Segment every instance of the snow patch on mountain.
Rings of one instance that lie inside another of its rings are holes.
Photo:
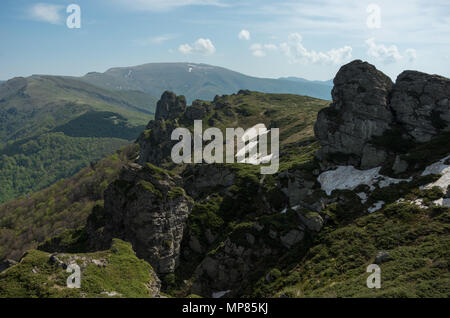
[[[360,185],[365,185],[369,186],[370,190],[374,190],[376,186],[381,188],[404,181],[410,182],[413,178],[405,179],[397,179],[385,176],[380,174],[381,167],[378,167],[366,170],[359,170],[352,166],[338,166],[338,168],[334,170],[326,171],[319,175],[318,181],[321,185],[321,188],[330,196],[333,190],[353,190]]]
[[[450,159],[450,155],[430,165],[431,166],[426,167],[422,174],[422,176],[433,174],[438,174],[442,176],[436,181],[426,185],[421,188],[425,189],[429,189],[435,186],[440,187],[446,193],[447,188],[450,184],[450,164],[446,164],[447,160]]]

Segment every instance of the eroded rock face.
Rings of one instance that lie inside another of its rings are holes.
[[[118,180],[112,183],[105,192],[104,215],[105,219],[105,225],[101,233],[97,232],[92,240],[104,245],[113,238],[119,238],[132,243],[133,248],[138,256],[149,262],[157,273],[170,273],[174,271],[178,263],[181,242],[187,219],[192,207],[192,199],[186,195],[183,189],[179,187],[181,179],[151,165],[144,167],[137,164],[131,164],[124,167]],[[88,223],[88,229],[94,227]]]
[[[195,199],[201,196],[202,193],[208,192],[212,189],[217,189],[217,191],[226,191],[226,189],[234,184],[235,178],[235,173],[229,168],[223,165],[205,164],[198,165],[189,165],[183,173],[184,186],[189,195]]]
[[[385,158],[384,154],[367,143],[375,136],[380,136],[389,129],[393,121],[393,115],[389,107],[388,96],[393,84],[390,78],[368,63],[357,60],[342,67],[336,75],[332,92],[333,103],[327,108],[320,111],[314,128],[316,136],[320,141],[322,147],[317,156],[322,160],[327,161],[336,154],[344,157],[347,164],[362,165],[367,167],[379,165]]]
[[[186,108],[186,100],[184,96],[176,96],[173,92],[165,91],[162,95],[160,100],[158,101],[156,111],[155,120],[163,120],[172,119],[176,118],[184,112]]]
[[[396,115],[396,119],[405,129],[408,134],[415,140],[419,142],[426,142],[438,134],[440,130],[445,131],[450,131],[450,79],[445,78],[437,75],[431,75],[415,71],[404,71],[398,77],[392,93],[391,102],[391,106]]]
[[[140,146],[140,154],[137,162],[142,165],[147,162],[168,167],[172,163],[171,156],[171,151],[173,147],[179,141],[175,140],[171,140],[171,134],[176,128],[193,126],[195,120],[202,119],[210,110],[208,104],[198,100],[193,102],[192,106],[186,107],[186,101],[184,96],[177,96],[169,91],[165,91],[162,95],[157,104],[155,119],[150,121],[147,126],[145,131],[140,135],[137,141]]]
[[[139,164],[143,165],[147,162],[151,162],[155,164],[159,165],[170,160],[171,151],[173,147],[178,141],[171,141],[171,135],[174,129],[178,128],[178,124],[172,120],[163,121],[165,120],[155,120],[148,123],[147,130],[137,139],[140,146],[140,153],[138,161]]]
[[[388,156],[393,154],[388,145],[380,145],[373,142],[374,138],[393,131],[400,133],[402,138],[408,141],[418,143],[428,141],[443,131],[450,131],[450,80],[440,76],[427,74],[414,71],[405,71],[399,75],[394,85],[388,77],[366,62],[356,60],[340,68],[334,80],[334,87],[332,92],[333,102],[330,106],[320,111],[314,128],[316,136],[320,141],[322,148],[317,155],[324,167],[328,168],[334,164],[351,165],[364,169],[368,169],[382,165]]]

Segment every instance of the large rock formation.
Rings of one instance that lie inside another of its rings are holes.
[[[140,147],[140,155],[137,163],[142,165],[148,162],[162,166],[170,166],[172,162],[171,159],[171,151],[173,147],[178,141],[171,141],[171,135],[173,130],[181,126],[186,127],[192,126],[194,120],[201,119],[207,114],[210,109],[206,103],[197,100],[193,102],[192,106],[186,107],[186,101],[184,96],[176,96],[173,92],[167,91],[162,94],[160,101],[157,104],[155,120],[150,121],[145,130],[138,139]]]
[[[365,169],[380,166],[391,152],[389,147],[384,147],[373,142],[375,137],[379,137],[394,129],[402,134],[402,138],[414,142],[421,142],[428,141],[443,130],[449,130],[450,116],[450,80],[436,75],[430,75],[413,71],[405,71],[399,75],[395,84],[391,82],[390,78],[368,63],[356,60],[340,68],[334,80],[334,87],[332,92],[333,102],[329,107],[324,109],[319,112],[315,128],[315,133],[321,144],[322,148],[317,155],[325,167],[331,164],[349,164]]]
[[[173,92],[165,91],[162,95],[160,100],[158,101],[156,111],[155,120],[163,120],[172,119],[176,118],[184,112],[186,108],[186,100],[184,96],[176,96]]]
[[[159,168],[148,164],[143,167],[137,164],[131,164],[124,167],[118,180],[112,183],[105,192],[105,199],[103,215],[99,217],[91,217],[87,227],[91,237],[91,241],[98,244],[97,248],[101,248],[109,244],[112,238],[119,238],[132,243],[138,257],[143,258],[151,264],[157,273],[169,273],[174,271],[177,265],[180,251],[180,246],[187,219],[192,207],[192,199],[186,195],[184,190],[180,187],[181,179]],[[99,224],[95,224],[99,218],[103,219]]]
[[[403,71],[398,77],[392,93],[391,101],[390,105],[396,117],[397,122],[403,126],[410,137],[419,142],[425,142],[430,140],[441,131],[450,131],[450,79],[435,75],[430,75],[415,71]]]

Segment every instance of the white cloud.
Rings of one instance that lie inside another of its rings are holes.
[[[238,35],[238,38],[241,40],[250,40],[250,32],[247,30],[243,29],[243,31],[242,29]]]
[[[183,44],[179,46],[179,51],[184,54],[188,54],[192,53],[193,49],[189,44]]]
[[[200,38],[192,44],[183,44],[179,46],[179,51],[183,54],[187,54],[196,53],[204,55],[210,55],[214,54],[216,50],[213,44],[210,39],[206,39]]]
[[[417,58],[417,54],[416,50],[412,48],[409,48],[405,50],[405,56],[409,59],[407,60],[411,63],[414,62]]]
[[[264,47],[265,49],[274,51],[278,49],[278,47],[274,44],[265,44]]]
[[[155,44],[159,44],[165,42],[174,38],[175,38],[175,35],[171,34],[165,34],[163,35],[162,35],[151,38],[151,42]]]
[[[322,52],[310,51],[305,48],[302,43],[302,38],[300,34],[296,33],[291,33],[288,38],[288,42],[280,43],[280,50],[294,63],[302,62],[319,63],[326,63],[341,64],[351,59],[352,57],[352,48],[349,46],[345,46],[341,48],[336,49],[332,49],[327,52]]]
[[[365,41],[368,46],[367,54],[371,57],[373,57],[387,64],[392,63],[398,62],[406,58],[410,62],[412,62],[417,58],[416,49],[408,48],[403,55],[399,51],[396,45],[387,46],[383,44],[376,44],[374,38],[370,38]]]
[[[262,45],[258,43],[256,43],[250,46],[250,50],[252,51],[252,55],[258,57],[262,57],[266,56],[266,50],[273,51],[275,51],[279,48],[274,44],[266,44]]]
[[[228,5],[218,0],[116,0],[114,1],[122,5],[127,8],[135,10],[144,11],[165,11],[179,7],[196,5],[199,6],[215,6],[224,7],[228,6]]]
[[[61,14],[61,10],[64,8],[63,6],[44,3],[39,3],[34,5],[29,8],[29,14],[31,18],[37,21],[47,22],[53,24],[59,24],[64,20]]]
[[[141,39],[134,40],[135,43],[139,45],[145,46],[153,44],[160,44],[169,40],[176,38],[176,35],[172,34],[165,34],[157,36]]]
[[[250,50],[252,51],[252,55],[256,57],[262,57],[266,56],[266,53],[265,53],[261,44],[256,43],[250,46]]]

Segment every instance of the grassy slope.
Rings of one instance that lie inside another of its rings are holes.
[[[449,270],[450,248],[450,209],[434,207],[422,209],[410,204],[398,204],[394,203],[375,213],[363,216],[341,224],[329,224],[312,240],[310,249],[305,253],[294,251],[287,257],[290,261],[280,262],[267,272],[278,272],[277,280],[268,284],[263,277],[246,290],[249,295],[260,297],[267,297],[285,295],[289,297],[450,297],[450,274]],[[381,289],[370,289],[366,287],[366,281],[369,275],[366,271],[368,265],[374,263],[374,258],[378,251],[389,251],[389,259],[379,265],[381,269]],[[330,215],[337,216],[336,210],[329,209]]]
[[[450,247],[449,230],[449,209],[430,206],[426,209],[419,209],[409,204],[394,204],[395,200],[406,195],[425,196],[419,190],[402,184],[391,187],[384,191],[375,191],[368,202],[383,200],[391,205],[370,215],[362,213],[361,205],[353,193],[342,193],[338,195],[350,197],[348,204],[328,206],[324,212],[330,217],[327,226],[316,236],[307,238],[299,245],[289,250],[279,258],[263,264],[249,279],[250,284],[242,288],[241,295],[248,296],[269,297],[283,294],[293,297],[360,297],[383,296],[401,297],[410,296],[449,296],[449,277],[448,264]],[[234,188],[230,189],[232,200],[215,195],[197,203],[189,218],[189,226],[193,232],[204,233],[207,228],[219,233],[223,238],[229,237],[239,242],[247,231],[251,231],[252,222],[256,220],[279,232],[284,232],[296,226],[292,210],[285,214],[258,215],[255,195],[258,189],[276,201],[276,177],[266,177],[261,189],[256,168],[245,165],[231,165],[238,173]],[[231,123],[245,127],[266,120],[263,112],[270,111],[274,120],[283,121],[282,140],[283,150],[287,155],[282,168],[306,169],[317,146],[313,144],[304,145],[300,143],[312,137],[312,125],[317,111],[327,103],[308,103],[308,99],[296,96],[253,93],[245,96],[237,95],[222,98],[243,111],[236,121],[221,111],[211,114],[225,125]],[[378,250],[389,250],[391,259],[380,265],[382,272],[382,290],[370,290],[365,286],[367,265],[372,263]],[[182,261],[180,271],[170,277],[173,284],[168,291],[174,295],[186,296],[183,285],[183,279],[189,279],[192,273],[188,266],[195,266],[196,260]],[[76,221],[69,224],[60,224],[57,234],[67,228],[75,228],[82,224],[95,202],[101,203],[101,196],[92,201],[81,195],[78,200],[68,203],[84,211]],[[37,246],[29,239],[33,232],[26,226],[22,229],[17,228],[19,221],[13,231],[3,228],[1,246],[13,246],[14,239],[4,239],[13,233],[29,246]],[[51,203],[51,190],[40,191],[41,200],[30,203],[24,214],[31,215],[40,201],[42,213]],[[0,224],[4,224],[15,215],[14,211],[24,203],[20,201],[0,207]],[[76,189],[93,189],[84,186],[85,182],[82,177],[79,182],[69,186],[67,192],[56,192],[64,197]],[[64,220],[62,207],[56,205],[52,211],[53,218]],[[85,176],[93,187],[101,181],[95,181],[98,170],[91,172],[92,179]],[[9,256],[19,255],[20,248],[12,248]],[[268,272],[275,278],[270,284],[265,279]],[[28,218],[32,222],[39,222],[43,217],[41,213],[36,219]],[[296,125],[304,119],[305,128]],[[261,235],[270,240],[264,230]],[[293,131],[301,131],[292,138]],[[105,161],[105,170],[111,164]],[[50,236],[43,235],[41,242]],[[43,227],[47,223],[44,218]]]
[[[329,105],[329,101],[322,100],[310,97],[290,94],[271,94],[247,91],[246,93],[220,96],[215,102],[202,102],[209,106],[210,110],[203,120],[203,131],[209,127],[216,127],[222,130],[225,139],[225,127],[240,127],[246,129],[263,122],[268,128],[280,128],[280,169],[284,170],[296,163],[303,163],[306,157],[310,159],[318,148],[318,144],[314,140],[313,126],[319,110]],[[193,131],[193,121],[182,119],[179,124]],[[143,133],[151,138],[151,131],[147,130]],[[270,150],[270,139],[269,141],[269,152]]]
[[[118,175],[119,171],[123,164],[136,154],[135,146],[127,146],[118,153],[112,155],[100,161],[95,165],[85,168],[71,178],[63,179],[45,189],[7,203],[0,205],[0,259],[11,258],[17,260],[26,249],[34,248],[48,238],[58,234],[67,229],[73,229],[83,225],[95,204],[103,204],[103,192],[106,188]]]
[[[126,118],[130,124],[135,126],[144,125],[152,118],[151,114],[155,106],[155,98],[138,92],[111,92],[71,78],[50,76],[33,76],[28,78],[16,78],[3,85],[0,90],[0,117],[7,124],[0,126],[0,142],[14,141],[34,136],[46,132],[79,116],[88,111],[108,111],[120,114]]]
[[[110,154],[135,138],[151,118],[155,105],[155,98],[140,92],[130,91],[113,92],[67,77],[45,76],[34,76],[27,78],[14,78],[0,88],[0,177],[1,186],[0,191],[0,204],[20,195],[39,190],[53,183],[61,178],[71,176],[92,161]]]
[[[114,240],[110,250],[83,254],[58,254],[57,257],[66,264],[72,260],[81,267],[81,289],[68,289],[66,284],[67,278],[71,275],[61,267],[50,261],[50,254],[41,251],[31,250],[22,258],[19,265],[11,268],[0,274],[0,297],[108,297],[107,292],[113,297],[152,297],[152,291],[149,286],[155,284],[155,275],[150,265],[144,261],[137,258],[131,248],[131,244],[118,240]],[[92,260],[105,262],[107,266],[97,266]]]

